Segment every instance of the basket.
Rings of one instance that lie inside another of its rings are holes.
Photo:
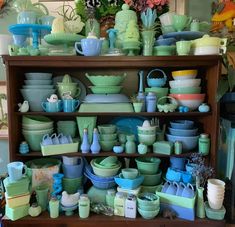
[[[178,104],[177,100],[169,96],[165,96],[161,97],[159,100],[158,98],[157,107],[159,111],[159,112],[163,112],[167,113],[169,112],[173,112],[177,109],[178,105]],[[160,101],[164,99],[170,99],[171,103],[160,104]]]

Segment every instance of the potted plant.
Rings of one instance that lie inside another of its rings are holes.
[[[143,105],[143,101],[142,100],[137,98],[137,95],[134,95],[130,97],[131,101],[133,105],[134,111],[137,112],[141,112],[141,110]]]
[[[64,28],[66,33],[80,33],[82,30],[85,24],[81,21],[81,16],[79,15],[77,15],[76,8],[74,8],[70,5],[64,2],[63,5],[58,8],[57,14],[63,17],[64,23]]]

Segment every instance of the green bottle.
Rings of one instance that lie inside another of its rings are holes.
[[[59,201],[56,197],[52,197],[49,202],[50,218],[58,218],[59,214]]]
[[[90,32],[91,32],[96,35],[97,38],[100,38],[100,25],[98,21],[96,20],[95,16],[95,12],[93,8],[89,9],[88,8],[87,15],[88,13],[88,18],[86,22],[85,23],[85,32],[86,38]]]

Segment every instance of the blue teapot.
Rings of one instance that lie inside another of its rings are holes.
[[[164,71],[159,69],[154,69],[150,71],[147,76],[147,83],[149,87],[162,87],[166,84],[167,78],[167,77]],[[164,76],[159,78],[158,74],[157,77],[158,78],[154,78],[152,74],[156,72],[159,72]]]

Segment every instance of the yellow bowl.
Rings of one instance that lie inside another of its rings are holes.
[[[172,77],[176,80],[192,79],[194,79],[197,75],[197,70],[179,70],[177,71],[173,71],[172,73]]]

